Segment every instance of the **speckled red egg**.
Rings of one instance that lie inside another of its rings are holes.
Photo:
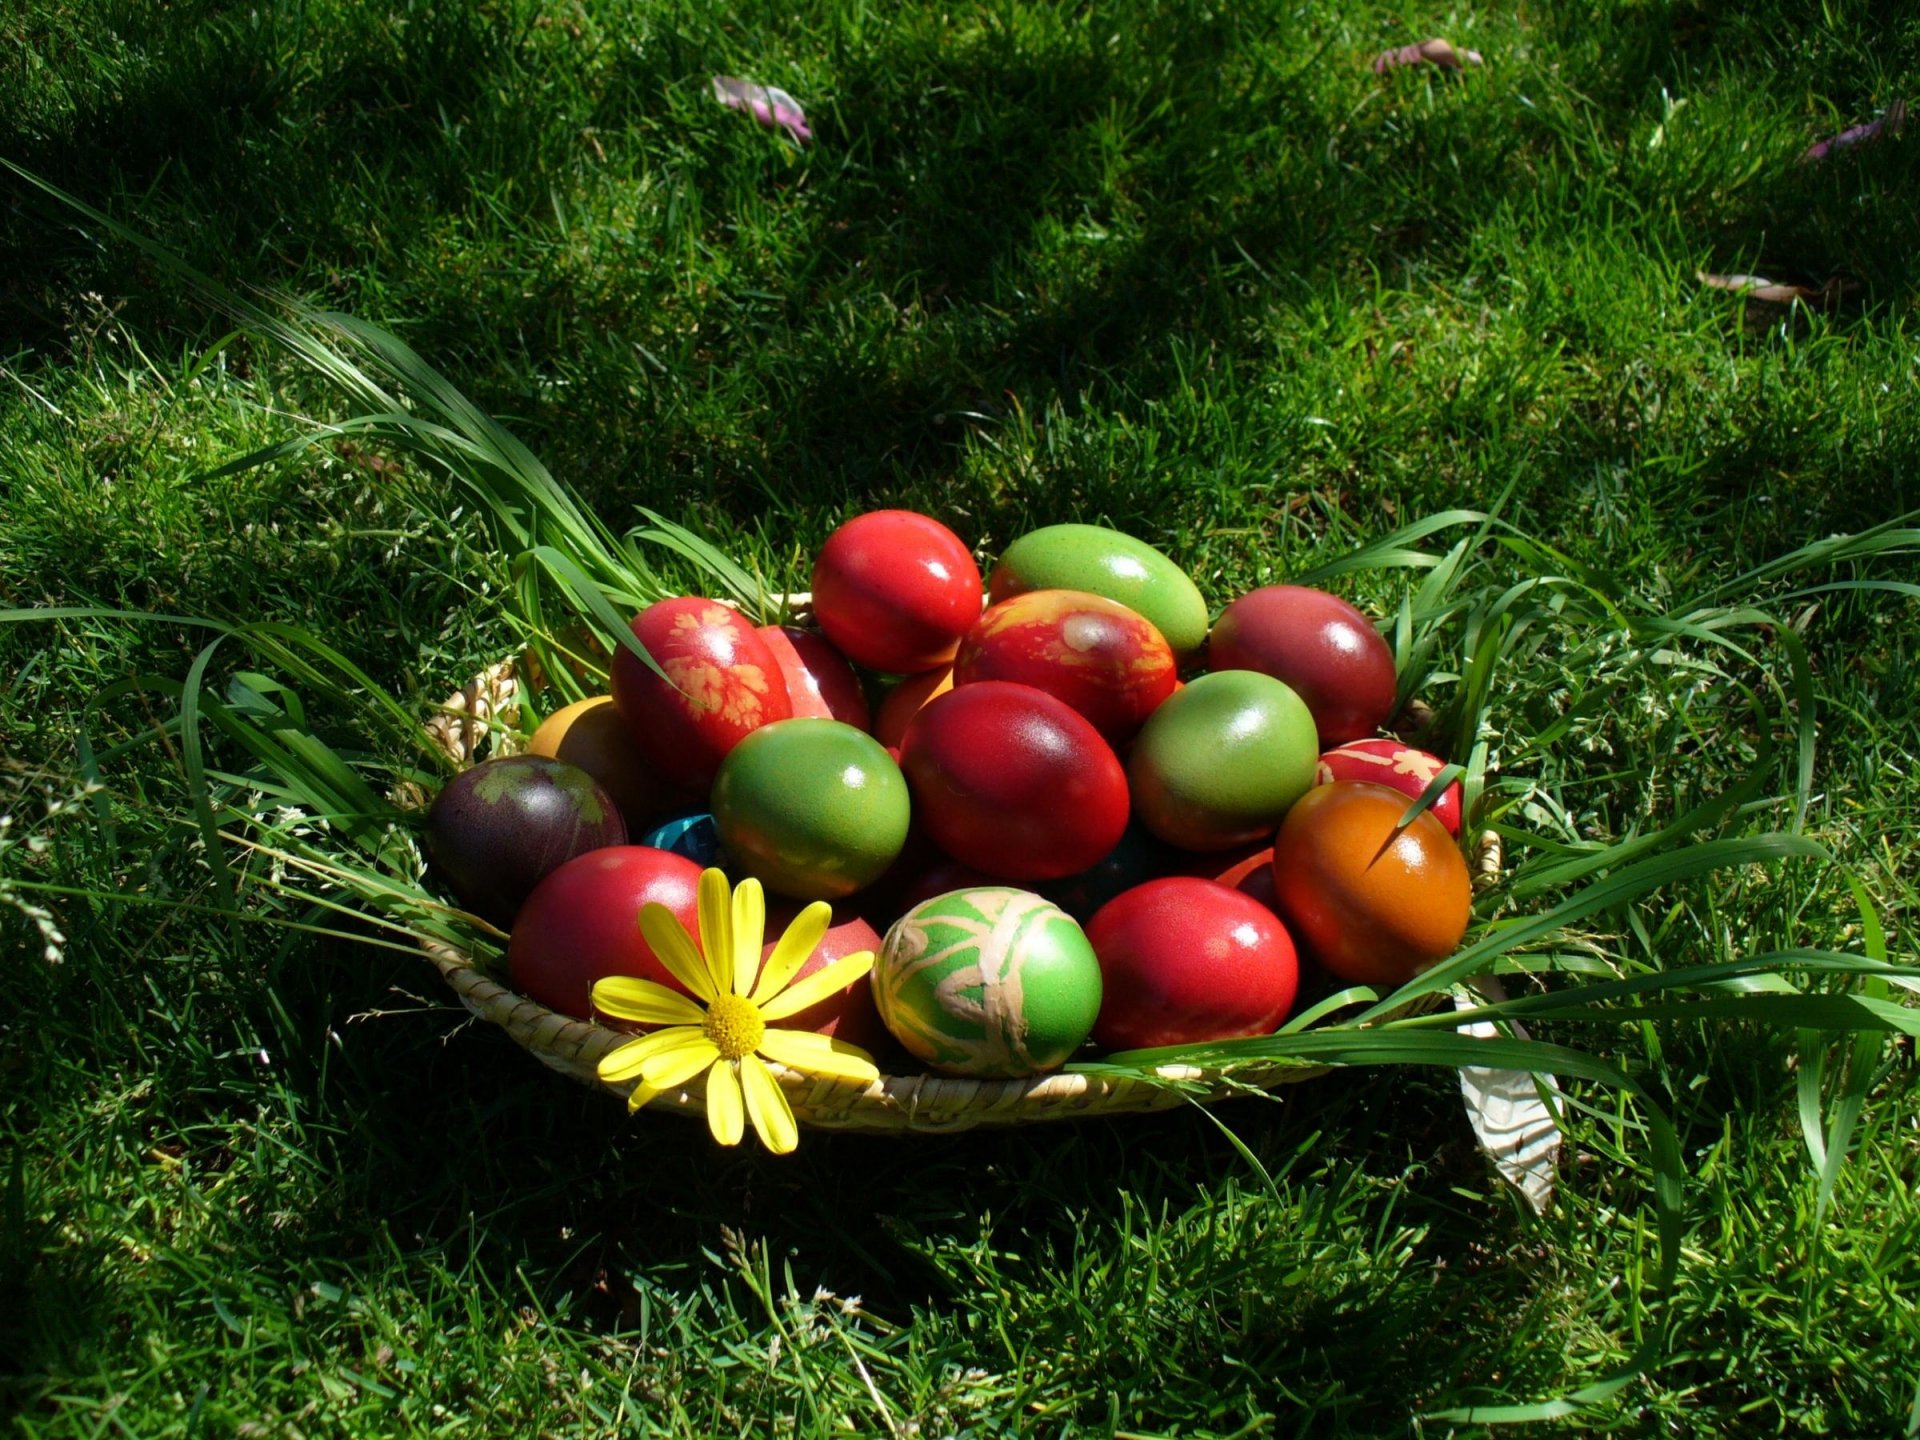
[[[704,598],[676,598],[656,602],[632,621],[632,633],[663,670],[664,679],[624,646],[615,652],[611,671],[612,693],[618,712],[646,758],[687,793],[705,795],[724,756],[745,736],[763,725],[792,716],[791,702],[775,656],[749,622],[732,608]]]
[[[1150,622],[1123,604],[1091,593],[1055,589],[1028,591],[992,605],[963,638],[954,663],[954,684],[961,686],[989,679],[1029,684],[1059,698],[1089,720],[1111,744],[1123,745],[1176,686],[1177,668],[1172,650]]]
[[[1300,967],[1291,937],[1274,912],[1233,888],[1201,878],[1173,877],[1148,882],[1122,893],[1094,914],[1086,929],[1102,973],[1103,1000],[1092,1038],[1104,1048],[1120,1050],[1193,1043],[1270,1033],[1283,1021],[1297,994]]]
[[[842,990],[776,1023],[782,1028],[810,1030],[829,1035],[870,1050],[888,1040],[886,1029],[879,1017],[868,978],[864,975]],[[868,950],[877,956],[883,939],[874,927],[858,915],[837,916],[790,984],[795,983],[845,956]],[[801,907],[769,896],[762,959],[764,963]]]
[[[508,973],[515,990],[547,1008],[580,1018],[589,1018],[592,983],[608,976],[634,976],[686,992],[655,956],[638,929],[640,908],[651,901],[664,905],[697,936],[697,890],[701,867],[685,857],[651,847],[626,845],[594,850],[555,869],[533,890],[516,917],[508,948]]]
[[[981,614],[982,586],[978,567],[967,547],[950,529],[927,516],[905,510],[882,510],[857,516],[834,531],[818,555],[812,577],[812,601],[816,622],[834,646],[855,663],[892,674],[915,674],[949,663],[960,640]]]
[[[903,742],[901,766],[911,785],[914,808],[929,836],[949,855],[988,874],[1010,880],[1035,881],[1065,877],[1090,867],[1115,847],[1126,827],[1130,803],[1125,773],[1113,751],[1091,724],[1065,703],[1035,688],[999,680],[957,687],[926,706],[910,724]]]
[[[1323,746],[1373,735],[1393,710],[1397,680],[1392,651],[1367,617],[1347,601],[1320,590],[1279,584],[1255,590],[1230,604],[1213,629],[1209,646],[1209,670],[1256,670],[1286,682],[1306,702]]]
[[[1432,754],[1390,739],[1376,738],[1354,741],[1324,753],[1317,764],[1317,784],[1328,784],[1338,780],[1364,781],[1384,785],[1417,799],[1447,763]],[[1461,821],[1462,787],[1457,780],[1446,787],[1428,811],[1453,835],[1459,835]]]
[[[865,731],[870,730],[871,711],[864,688],[847,659],[820,634],[796,625],[759,627],[756,633],[766,642],[775,659],[788,692],[794,718],[829,718]]]

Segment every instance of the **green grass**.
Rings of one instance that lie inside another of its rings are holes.
[[[1443,508],[1493,506],[1644,616],[1748,602],[1783,620],[1735,627],[1751,664],[1688,637],[1655,652],[1573,619],[1495,673],[1488,790],[1519,865],[1646,833],[1757,772],[1723,837],[1794,828],[1801,700],[1773,694],[1803,639],[1819,728],[1804,828],[1835,860],[1724,870],[1586,918],[1551,950],[1626,971],[1709,963],[1786,947],[1870,948],[1848,875],[1867,892],[1896,960],[1913,961],[1920,713],[1914,599],[1810,584],[1915,580],[1907,556],[1743,579],[1778,554],[1920,508],[1912,135],[1797,167],[1806,144],[1917,93],[1920,23],[1897,4],[1332,5],[667,5],[29,4],[0,18],[0,151],[241,291],[292,294],[391,328],[506,424],[617,532],[649,506],[695,527],[786,589],[836,521],[878,502],[929,508],[988,556],[1034,523],[1107,518],[1177,555],[1217,606]],[[1760,1023],[1536,1027],[1631,1071],[1674,1118],[1688,1171],[1677,1282],[1663,1298],[1645,1109],[1585,1084],[1555,1209],[1535,1220],[1478,1155],[1446,1069],[1356,1068],[1218,1111],[1272,1181],[1199,1113],[908,1142],[810,1133],[792,1161],[715,1151],[702,1130],[576,1092],[447,1006],[418,960],[355,939],[258,922],[296,913],[254,898],[230,926],[189,823],[180,736],[152,740],[209,631],[80,617],[0,626],[0,932],[12,994],[0,1023],[0,1422],[20,1436],[746,1433],[1481,1434],[1449,1413],[1575,1393],[1657,1341],[1647,1373],[1566,1423],[1617,1434],[1914,1434],[1920,1427],[1920,1107],[1911,1039],[1863,1053],[1861,1122],[1825,1209],[1797,1107],[1813,1048]],[[510,562],[472,502],[416,454],[338,437],[251,471],[220,467],[347,413],[335,391],[150,260],[9,177],[0,220],[0,607],[87,606],[293,625],[324,638],[416,714],[516,643]],[[419,763],[342,683],[301,686],[318,733],[372,767]],[[819,143],[802,153],[711,102],[716,72],[778,83],[806,103]],[[1696,270],[1845,285],[1832,308],[1783,310],[1704,289]],[[1479,73],[1371,75],[1372,53],[1435,32],[1488,55]],[[1421,576],[1387,569],[1328,582],[1387,616]],[[1538,556],[1475,551],[1487,581],[1540,572]],[[235,639],[213,653],[208,679],[266,664]]]

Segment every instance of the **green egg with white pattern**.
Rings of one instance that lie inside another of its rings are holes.
[[[888,1030],[915,1057],[936,1071],[974,1078],[1013,1079],[1040,1074],[1063,1065],[1091,1033],[1102,999],[1101,969],[1080,925],[1058,907],[1032,892],[1012,888],[976,887],[936,896],[912,908],[890,928],[870,978],[877,1008]]]

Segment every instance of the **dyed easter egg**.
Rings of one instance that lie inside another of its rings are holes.
[[[1186,856],[1188,862],[1179,872],[1210,880],[1236,890],[1271,910],[1277,910],[1272,867],[1273,848],[1270,842],[1262,841],[1232,851],[1204,856]]]
[[[1121,893],[1143,883],[1180,870],[1181,862],[1193,859],[1154,836],[1135,815],[1129,822],[1120,840],[1107,855],[1087,869],[1063,879],[1042,883],[1037,890],[1083,924],[1093,913]]]
[[[612,796],[631,832],[650,824],[673,807],[674,795],[666,781],[642,756],[608,695],[576,701],[551,714],[539,725],[527,743],[527,753],[546,756],[577,766],[598,781]]]
[[[903,739],[907,726],[924,706],[953,688],[953,670],[950,664],[933,670],[906,677],[890,690],[882,701],[874,727],[874,735],[885,745],[897,748]]]
[[[1172,650],[1150,622],[1122,604],[1097,595],[1071,590],[1028,591],[991,605],[962,641],[952,669],[956,687],[991,679],[1031,685],[1060,699],[1086,718],[1113,745],[1125,744],[1172,691],[1178,679]]]
[[[1402,791],[1364,782],[1340,781],[1313,789],[1291,809],[1275,840],[1273,868],[1278,911],[1299,943],[1326,970],[1346,981],[1391,989],[1453,953],[1464,934],[1470,916],[1471,888],[1466,862],[1445,827],[1430,814],[1421,814],[1395,838],[1394,831],[1408,803]]]
[[[777,722],[747,736],[723,761],[712,789],[713,814],[722,845],[738,867],[778,893],[801,899],[837,899],[869,885],[885,872],[899,854],[908,832],[909,792],[897,766],[878,742],[862,731],[830,719],[804,718]]]
[[[834,531],[818,555],[812,577],[812,601],[815,619],[834,646],[856,663],[891,674],[914,674],[949,663],[961,638],[980,615],[982,600],[979,569],[967,547],[950,529],[927,516],[905,510],[882,510],[859,515]]]
[[[1257,589],[1230,604],[1214,628],[1207,660],[1212,671],[1251,670],[1272,676],[1293,687],[1310,709],[1322,744],[1332,745],[1374,734],[1393,711],[1397,680],[1392,651],[1367,617],[1348,602],[1323,591],[1297,586],[1277,585]]]
[[[863,731],[869,728],[871,717],[865,690],[848,661],[821,635],[800,626],[760,626],[756,632],[772,651],[787,689],[794,718],[826,718],[840,721]]]
[[[863,975],[841,990],[778,1022],[780,1028],[810,1030],[836,1037],[870,1051],[887,1039],[867,977]],[[798,982],[839,959],[863,951],[879,955],[883,937],[864,919],[858,916],[837,917],[790,983]],[[794,903],[770,897],[766,917],[766,942],[761,950],[763,965],[801,907]]]
[[[989,579],[989,600],[993,604],[1032,590],[1063,589],[1093,593],[1111,599],[1147,618],[1178,657],[1184,659],[1197,651],[1208,635],[1208,607],[1190,578],[1162,552],[1138,539],[1106,527],[1082,524],[1059,524],[1030,532],[1005,549]]]
[[[575,857],[607,846],[624,845],[629,837],[622,817],[609,792],[578,767],[544,756],[520,755],[483,762],[446,782],[427,815],[427,847],[435,868],[464,907],[498,925],[508,925],[527,896],[550,872]]]
[[[546,1008],[579,1018],[590,1018],[592,983],[609,975],[645,978],[685,994],[685,990],[653,953],[638,929],[639,912],[646,903],[664,904],[692,934],[697,934],[697,892],[701,866],[683,857],[647,847],[624,845],[597,850],[562,865],[537,886],[520,910],[508,946],[508,974],[515,990]]]
[[[917,816],[930,838],[950,856],[989,874],[1022,882],[1057,879],[1088,868],[1106,855],[1124,833],[1129,809],[1127,778],[1114,752],[1090,723],[1063,702],[1029,686],[992,680],[957,687],[924,708],[908,728],[900,762],[911,787]]]
[[[1316,784],[1328,784],[1338,780],[1357,780],[1386,785],[1416,800],[1445,766],[1444,760],[1391,739],[1376,738],[1353,741],[1322,754],[1317,769]],[[1461,822],[1462,787],[1457,780],[1445,788],[1429,809],[1451,835],[1458,836]]]
[[[1313,784],[1318,748],[1312,717],[1301,699],[1284,683],[1254,671],[1232,670],[1198,676],[1160,706],[1141,731],[1130,757],[1128,771],[1137,812],[1149,830],[1170,844],[1187,850],[1220,851],[1251,843],[1270,834],[1285,813]]]
[[[1294,944],[1277,916],[1265,906],[1228,886],[1201,878],[1173,877],[1151,881],[1120,894],[1094,915],[1086,930],[1100,964],[1105,998],[1092,1036],[1101,1047],[1119,1050],[1194,1043],[1270,1033],[1284,1020],[1298,990],[1299,966]]]
[[[945,894],[916,906],[891,927],[870,980],[879,1012],[889,1031],[921,1062],[946,1073],[984,1078],[1021,1078],[1062,1065],[1089,1035],[1101,1008],[1101,970],[1086,936],[1070,917],[1037,895],[1010,888],[980,888]]]
[[[725,755],[753,729],[791,716],[791,703],[774,655],[744,616],[720,603],[695,597],[656,601],[631,622],[633,634],[664,672],[664,679],[623,646],[614,653],[611,676],[613,699],[638,748],[657,769],[685,792],[704,795]]]
[[[702,868],[729,869],[729,862],[721,843],[712,814],[705,810],[694,810],[670,817],[637,837],[635,843],[671,852],[693,861]]]

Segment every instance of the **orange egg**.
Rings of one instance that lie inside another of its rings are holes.
[[[1392,832],[1409,803],[1405,794],[1373,783],[1342,781],[1312,789],[1290,809],[1275,839],[1273,866],[1276,905],[1295,937],[1323,968],[1346,981],[1393,988],[1450,955],[1458,947],[1470,917],[1470,874],[1459,850],[1441,822],[1424,812],[1396,838]]]
[[[667,812],[675,802],[662,779],[641,754],[615,710],[611,696],[600,696],[574,702],[545,718],[528,742],[528,752],[559,759],[583,769],[608,790],[634,834],[641,833]]]
[[[898,683],[883,700],[874,724],[874,735],[886,746],[899,747],[908,725],[921,708],[938,696],[953,689],[953,668],[951,664],[908,677]]]

